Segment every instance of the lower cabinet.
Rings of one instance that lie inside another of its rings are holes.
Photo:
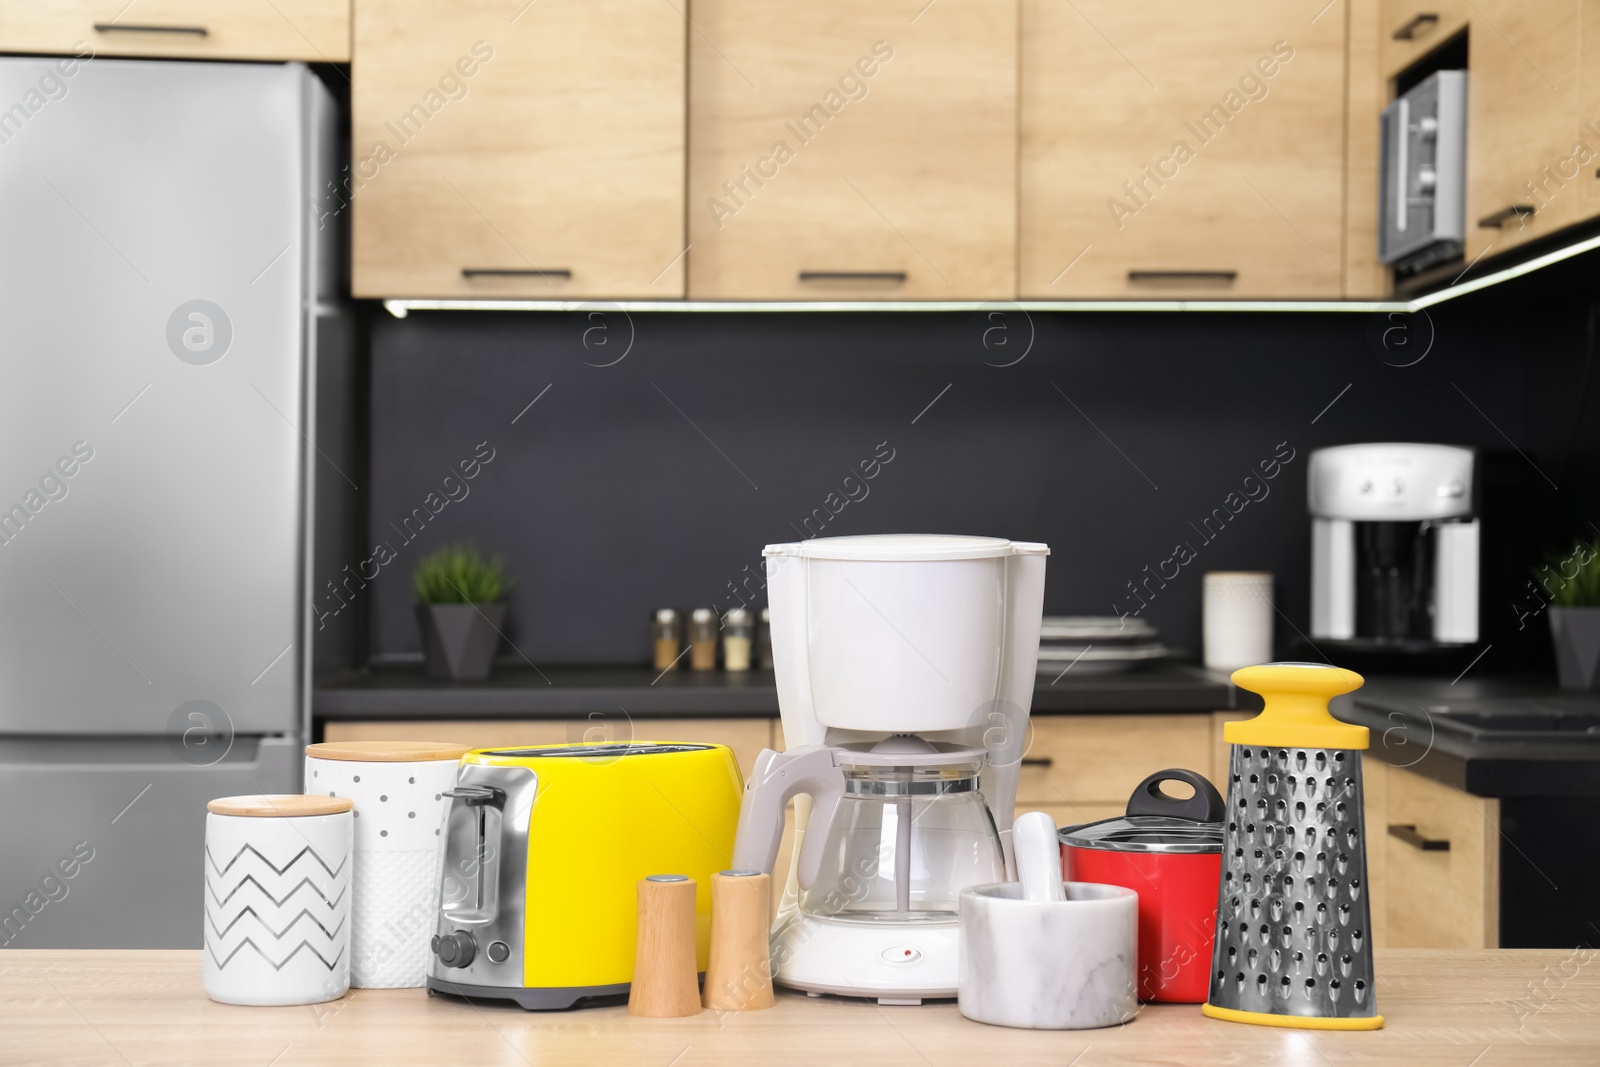
[[[1124,814],[1130,794],[1149,773],[1168,768],[1186,768],[1208,774],[1212,772],[1212,725],[1207,714],[1124,714],[1092,715],[1035,715],[1031,721],[1032,735],[1019,778],[1017,811],[1042,810],[1050,812],[1060,826]]]
[[[1373,944],[1382,947],[1435,948],[1491,948],[1499,946],[1499,801],[1470,795],[1407,769],[1388,765],[1369,753],[1363,756],[1363,811],[1366,835],[1368,888]],[[1211,717],[1213,733],[1213,780],[1225,794],[1231,748],[1222,734],[1225,723],[1253,717],[1247,712],[1215,712]]]
[[[1375,758],[1363,764],[1367,780],[1384,782],[1378,791],[1369,787],[1365,812],[1373,894],[1375,944],[1400,948],[1499,948],[1499,800],[1470,795],[1402,768],[1381,765]]]

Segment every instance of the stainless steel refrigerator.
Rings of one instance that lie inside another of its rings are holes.
[[[0,58],[0,945],[7,947],[199,947],[205,801],[222,795],[299,791],[313,661],[340,653],[348,636],[308,619],[309,589],[338,575],[356,488],[351,445],[350,313],[341,299],[337,105],[325,85],[303,65],[110,60],[88,57]]]

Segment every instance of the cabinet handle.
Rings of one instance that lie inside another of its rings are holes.
[[[1048,768],[1052,767],[1054,762],[1052,757],[1028,757],[1020,760],[1020,765],[1026,767],[1031,767]]]
[[[1429,31],[1439,23],[1439,16],[1434,13],[1419,13],[1393,32],[1392,36],[1393,40],[1408,41],[1416,39],[1425,28]]]
[[[1423,851],[1450,851],[1450,843],[1448,839],[1430,839],[1418,832],[1414,824],[1400,824],[1387,826],[1387,834]]]
[[[1192,279],[1204,281],[1219,281],[1225,284],[1231,284],[1237,279],[1237,272],[1233,270],[1128,270],[1127,280],[1132,283]]]
[[[1478,224],[1479,228],[1503,228],[1506,222],[1513,218],[1530,217],[1536,214],[1536,206],[1525,204],[1512,204],[1497,212],[1479,219]]]
[[[534,269],[464,268],[461,271],[462,276],[469,280],[476,277],[540,277],[565,280],[572,278],[572,270],[563,268],[553,269]]]
[[[900,284],[906,282],[908,275],[903,271],[812,271],[802,270],[797,274],[800,282],[833,281],[882,281]]]
[[[208,32],[205,26],[156,25],[147,24],[93,23],[93,30],[98,33],[126,32],[135,33],[174,34],[186,34],[201,37],[207,36]]]

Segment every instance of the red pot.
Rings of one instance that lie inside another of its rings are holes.
[[[1138,895],[1138,995],[1142,1001],[1204,1003],[1208,994],[1220,877],[1225,801],[1208,780],[1191,770],[1171,769],[1154,773],[1138,786],[1129,802],[1126,816],[1060,829],[1064,880],[1109,884],[1133,889]],[[1195,795],[1182,801],[1160,792],[1160,783],[1173,779],[1192,785]]]

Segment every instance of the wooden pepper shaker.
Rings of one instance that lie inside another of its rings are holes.
[[[655,1018],[670,1018],[694,1015],[701,1011],[696,960],[696,882],[680,874],[651,875],[637,883],[638,919],[634,972],[629,995],[628,1010],[631,1015]]]
[[[774,1002],[769,951],[768,917],[770,890],[770,875],[755,870],[727,870],[712,875],[712,925],[709,963],[706,974],[704,1004],[707,1009],[726,1011],[757,1010],[773,1007]]]

